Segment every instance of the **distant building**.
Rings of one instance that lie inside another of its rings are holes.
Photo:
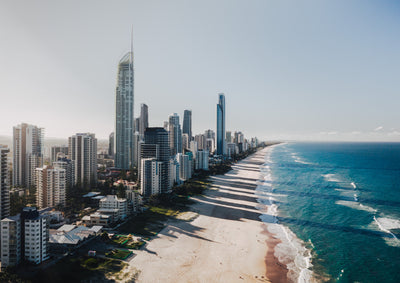
[[[128,170],[133,162],[133,145],[134,121],[134,78],[133,57],[133,53],[132,51],[125,54],[119,62],[116,91],[116,108],[115,139],[115,166],[118,168]]]
[[[58,159],[58,161],[53,162],[53,167],[55,168],[64,169],[66,172],[66,186],[67,188],[71,188],[76,182],[75,181],[75,162],[71,161],[72,160],[65,158],[61,158],[63,159]]]
[[[185,134],[187,134],[189,139],[189,143],[192,139],[192,111],[190,110],[184,110],[183,127],[182,133]]]
[[[182,146],[183,150],[188,150],[190,146],[190,142],[189,135],[187,133],[183,133],[185,134],[182,134]]]
[[[20,187],[26,187],[28,188],[34,185],[35,175],[35,168],[43,166],[43,138],[44,130],[33,125],[23,123],[13,128],[13,186]]]
[[[95,138],[95,134],[87,133],[79,133],[69,138],[69,156],[71,160],[75,163],[74,170],[75,183],[81,186],[85,186],[89,185],[92,186],[96,185],[97,181],[97,139]]]
[[[178,155],[177,153],[177,157],[179,164],[179,172],[180,180],[185,181],[191,178],[191,172],[192,170],[191,161],[189,157],[189,155],[179,153]]]
[[[109,136],[109,141],[108,154],[109,158],[114,158],[114,154],[115,142],[114,132],[112,132]]]
[[[226,131],[226,139],[225,137],[226,143],[231,143],[232,141],[232,135],[231,131]]]
[[[2,219],[9,216],[10,212],[10,193],[9,176],[8,157],[9,150],[7,147],[0,145],[0,219]]]
[[[219,101],[217,105],[217,147],[216,145],[217,150],[216,151],[217,155],[224,155],[226,154],[225,143],[225,123],[226,125],[225,116],[226,116],[225,109],[225,97],[223,93],[219,93]]]
[[[57,161],[60,158],[65,158],[68,154],[68,146],[52,146],[51,149],[51,162]]]
[[[140,120],[139,127],[139,133],[142,137],[143,136],[146,129],[147,128],[149,127],[148,118],[148,106],[145,104],[141,104]]]
[[[177,113],[176,113],[169,115],[169,136],[170,152],[171,156],[175,155],[178,153],[182,153],[182,136],[181,127],[179,121],[179,117]]]
[[[208,170],[209,168],[209,152],[206,150],[200,150],[202,151],[198,151],[196,157],[196,164],[195,168],[197,169],[204,170]]]
[[[65,206],[66,196],[66,171],[65,169],[50,167],[52,166],[45,166],[41,168],[36,168],[36,201],[37,207],[41,208],[52,207],[59,205]]]

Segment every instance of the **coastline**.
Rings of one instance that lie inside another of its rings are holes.
[[[272,282],[288,282],[286,266],[280,263],[274,254],[275,248],[281,241],[268,231],[267,224],[263,223],[259,217],[268,207],[257,202],[258,197],[255,193],[260,177],[260,167],[264,162],[264,156],[269,148],[267,147],[232,165],[232,170],[224,175],[212,176],[212,187],[202,196],[193,197],[196,203],[191,206],[191,210],[197,213],[197,217],[192,221],[176,220],[169,221],[166,227],[141,250],[137,251],[137,255],[129,262],[130,267],[139,271],[137,282]]]

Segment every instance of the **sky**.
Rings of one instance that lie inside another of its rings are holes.
[[[98,138],[107,138],[114,128],[117,63],[130,48],[131,34],[133,29],[135,81],[135,116],[139,116],[140,102],[149,105],[149,126],[161,126],[171,113],[179,113],[182,122],[184,109],[192,109],[193,133],[200,133],[216,127],[216,105],[220,91],[226,95],[226,130],[241,131],[248,137],[256,136],[263,140],[400,141],[400,1],[341,0],[287,1],[266,0],[183,1],[86,1],[0,0],[0,135],[12,136],[12,126],[25,122],[45,128],[46,137],[65,138],[79,132],[94,132]]]

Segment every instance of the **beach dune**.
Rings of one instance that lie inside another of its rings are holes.
[[[212,177],[213,184],[211,189],[203,196],[194,197],[195,203],[191,208],[198,216],[193,220],[189,221],[177,220],[169,221],[167,225],[155,238],[130,261],[130,265],[139,271],[137,282],[287,282],[287,276],[286,267],[280,264],[274,256],[274,248],[280,241],[268,232],[265,225],[260,220],[259,216],[265,208],[256,201],[255,190],[260,177],[260,165],[264,163],[265,148],[234,165],[232,170],[226,174]]]

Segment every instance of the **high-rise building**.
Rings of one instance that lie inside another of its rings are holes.
[[[232,141],[232,135],[231,131],[226,131],[226,139],[225,137],[226,143],[231,143]]]
[[[33,125],[23,123],[13,128],[13,186],[30,187],[35,183],[35,168],[43,166],[43,136],[44,130]]]
[[[225,108],[225,97],[223,93],[219,93],[219,101],[217,105],[217,143],[216,147],[217,149],[216,151],[217,155],[225,155],[226,153],[225,132],[225,115],[226,117]]]
[[[52,146],[51,149],[51,162],[57,161],[59,157],[60,158],[63,158],[67,156],[68,154],[68,146]]]
[[[149,125],[148,120],[148,106],[145,104],[141,104],[140,120],[139,125],[139,133],[143,138],[144,133],[146,129]]]
[[[74,161],[74,171],[75,183],[81,186],[85,186],[89,185],[92,186],[96,185],[97,181],[97,139],[95,138],[95,134],[87,133],[78,133],[69,138],[69,156],[73,163]]]
[[[8,157],[9,149],[5,146],[0,145],[0,199],[0,219],[2,219],[9,216],[10,212],[10,195],[9,176]]]
[[[65,206],[66,194],[66,170],[59,168],[54,168],[49,166],[45,166],[41,168],[36,168],[36,203],[39,208],[54,207],[58,205]]]
[[[182,135],[182,149],[184,150],[188,150],[190,146],[190,144],[189,135],[185,133],[183,134]]]
[[[75,162],[71,161],[71,160],[66,158],[62,158],[55,162],[53,162],[53,167],[55,168],[64,169],[66,172],[66,186],[67,188],[71,188],[76,182],[75,181]]]
[[[177,157],[179,164],[179,176],[180,180],[185,181],[191,178],[192,164],[189,155],[185,154],[179,153],[178,152]]]
[[[171,155],[175,155],[178,153],[182,153],[182,134],[180,125],[179,121],[179,117],[177,113],[176,113],[169,115],[169,137],[170,143]]]
[[[184,133],[182,134],[188,134],[189,139],[189,143],[192,139],[192,111],[190,110],[184,110],[183,128],[182,132]]]
[[[160,194],[162,186],[163,181],[163,177],[162,173],[163,169],[164,162],[157,161],[157,158],[145,158],[141,160],[141,177],[142,175],[141,184],[141,193],[144,197],[148,197],[152,195]]]
[[[48,259],[49,259],[49,222],[46,216],[42,214],[34,207],[25,207],[21,214],[21,230],[22,238],[21,242],[23,245],[22,249],[23,257],[27,260],[33,263],[38,264]]]
[[[170,156],[170,152],[168,132],[164,128],[154,127],[150,127],[146,129],[144,137],[144,143],[140,146],[142,146],[141,155],[143,155],[144,159],[154,159],[151,161],[147,161],[146,168],[148,169],[141,169],[141,180],[145,179],[149,180],[150,176],[146,175],[150,167],[152,171],[154,171],[156,175],[153,175],[160,178],[160,182],[158,191],[161,193],[165,193],[170,192],[171,188],[169,179],[170,171],[170,161],[169,163]],[[156,161],[158,162],[153,165],[151,162]],[[144,154],[146,149],[146,157]],[[141,160],[141,166],[143,163]]]
[[[112,132],[109,136],[109,143],[108,154],[109,158],[114,158],[114,151],[115,143],[114,132]]]
[[[131,51],[126,54],[119,62],[116,92],[116,112],[115,135],[115,167],[128,170],[133,162],[133,145],[134,121],[134,80],[133,57],[133,52]]]
[[[201,150],[197,152],[196,159],[196,165],[195,167],[196,169],[207,170],[209,169],[209,152],[206,150]]]

